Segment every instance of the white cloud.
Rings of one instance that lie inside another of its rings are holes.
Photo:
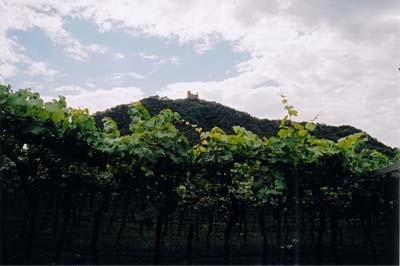
[[[23,47],[13,40],[8,38],[5,33],[0,26],[0,48],[1,46],[0,53],[0,72],[4,79],[5,79],[14,75],[17,73],[17,68],[15,64],[22,61],[21,54],[23,51]],[[0,3],[0,11],[1,9],[1,1]]]
[[[111,77],[111,81],[115,84],[120,84],[126,81],[128,81],[132,79],[144,79],[145,77],[135,72],[130,72],[122,73],[116,72],[118,73],[113,73]]]
[[[120,60],[125,58],[125,55],[121,53],[113,53],[112,55],[114,60]]]
[[[45,76],[49,79],[51,80],[52,79],[58,74],[58,71],[51,69],[48,66],[45,62],[31,62],[29,68],[27,72],[29,76]]]
[[[26,56],[24,47],[15,40],[11,39],[7,34],[9,30],[29,30],[34,28],[38,28],[44,32],[52,41],[63,47],[67,55],[77,60],[83,61],[87,59],[90,53],[104,54],[110,52],[109,48],[98,44],[83,44],[70,33],[64,29],[64,21],[63,16],[74,9],[72,3],[64,5],[51,6],[56,2],[46,1],[9,1],[5,0],[0,2],[0,8],[3,17],[0,26],[0,47],[3,47],[0,51],[0,72],[6,78],[17,75],[18,70],[16,66],[17,63],[28,64],[30,75],[38,75],[42,74],[54,77],[55,73],[54,70],[46,69],[42,62],[37,62]]]
[[[84,91],[85,91],[85,89],[77,85],[66,85],[64,86],[58,87],[53,90],[56,92],[60,92],[62,94],[78,93]]]
[[[158,58],[158,56],[153,54],[148,54],[141,52],[139,52],[138,55],[140,57],[143,59],[148,60],[157,60]]]
[[[75,88],[78,93],[70,94],[65,95],[67,101],[67,105],[71,107],[78,108],[88,108],[90,112],[101,111],[115,106],[121,104],[125,104],[137,101],[144,97],[143,92],[139,88],[133,87],[116,87],[109,89],[88,90],[83,88],[78,88],[74,86],[69,87]],[[51,98],[50,96],[46,96],[47,99]]]
[[[2,28],[0,25],[0,45],[3,49],[0,49],[0,72],[3,78],[7,80],[8,78],[13,76],[17,74],[18,72],[22,72],[21,69],[17,69],[16,64],[24,64],[27,68],[26,73],[30,76],[45,76],[49,80],[53,79],[59,74],[57,70],[50,68],[46,62],[40,61],[35,61],[30,58],[24,54],[25,48],[12,39],[8,38],[5,33],[6,32],[2,32]]]
[[[166,64],[175,65],[179,65],[181,62],[179,58],[175,56],[170,57],[160,56],[153,54],[149,54],[141,52],[139,52],[138,55],[141,58],[145,60],[154,61],[158,64],[161,65]]]
[[[88,86],[86,87],[94,88],[96,85],[94,83],[90,82],[85,82],[84,85]]]
[[[172,57],[164,57],[160,58],[160,61],[159,59],[158,64],[159,64],[163,65],[162,64],[179,65],[181,63],[179,58],[178,58],[174,56]]]
[[[40,89],[41,87],[42,89],[42,85],[38,82],[34,81],[25,81],[20,84],[19,88],[29,88],[36,91]]]

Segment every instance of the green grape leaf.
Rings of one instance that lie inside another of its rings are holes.
[[[298,134],[300,135],[298,136],[305,137],[303,136],[307,135],[308,131],[304,129],[300,129],[302,130],[299,130]]]
[[[279,137],[283,137],[288,136],[288,130],[286,129],[280,129],[277,134],[278,134]]]
[[[38,135],[46,131],[46,129],[40,126],[34,126],[31,130],[31,131],[34,135]]]
[[[58,110],[56,111],[51,113],[51,118],[53,122],[57,124],[58,122],[62,121],[65,117],[64,111],[62,110]]]
[[[316,125],[310,122],[307,122],[305,126],[305,128],[309,131],[314,131],[316,129]]]
[[[39,111],[37,115],[39,119],[43,120],[47,120],[50,116],[50,115],[47,111],[41,110],[43,111]]]
[[[275,188],[279,190],[283,190],[286,186],[284,182],[282,180],[278,179],[277,178],[274,182]]]

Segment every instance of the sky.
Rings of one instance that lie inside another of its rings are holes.
[[[88,108],[92,112],[135,101],[152,95],[166,96],[172,99],[185,98],[187,90],[198,93],[201,99],[218,102],[260,118],[279,119],[285,114],[279,97],[283,93],[299,112],[298,121],[311,120],[318,114],[318,122],[335,125],[353,125],[388,145],[400,148],[400,0],[251,0],[167,0],[163,1],[83,0],[58,1],[48,0],[0,0],[0,83],[10,84],[14,89],[27,88],[37,91],[47,100],[62,95],[66,96],[68,105],[77,108]]]

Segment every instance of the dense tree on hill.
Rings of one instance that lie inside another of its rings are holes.
[[[180,114],[182,118],[203,128],[203,130],[211,130],[214,126],[218,126],[228,133],[232,133],[232,127],[236,125],[241,126],[260,136],[271,136],[277,133],[280,120],[259,119],[252,116],[247,113],[236,110],[215,102],[211,102],[203,100],[190,100],[186,99],[170,100],[162,100],[157,96],[146,98],[140,101],[148,110],[153,115],[158,114],[160,110],[168,108]],[[98,125],[102,126],[101,119],[104,117],[110,117],[116,121],[122,134],[127,134],[130,120],[127,112],[130,105],[120,105],[95,114],[95,119]],[[348,125],[338,126],[333,126],[319,123],[314,133],[317,137],[329,139],[335,141],[343,137],[356,133],[361,132],[361,130]],[[391,157],[395,156],[396,150],[385,145],[369,135],[366,147],[375,149]],[[187,131],[186,135],[193,144],[197,140],[198,136],[194,131]]]

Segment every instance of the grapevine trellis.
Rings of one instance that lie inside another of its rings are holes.
[[[223,261],[227,264],[231,262],[233,236],[237,231],[245,244],[249,236],[249,218],[254,221],[263,246],[259,262],[269,263],[275,246],[299,252],[299,245],[313,245],[316,261],[322,264],[326,247],[324,239],[329,239],[329,253],[334,262],[340,262],[344,223],[360,229],[372,259],[377,258],[377,247],[372,236],[381,226],[390,238],[397,231],[398,192],[395,179],[391,177],[399,169],[383,174],[372,174],[374,170],[386,167],[399,160],[399,156],[392,158],[363,146],[366,140],[363,132],[351,135],[335,142],[313,136],[316,125],[313,120],[304,124],[293,121],[298,112],[282,98],[287,115],[282,119],[276,136],[261,138],[241,127],[233,127],[234,134],[227,134],[217,126],[207,133],[170,110],[164,110],[152,117],[140,103],[132,103],[129,113],[130,119],[129,134],[121,136],[116,124],[111,118],[105,118],[101,129],[97,127],[93,118],[86,109],[80,110],[67,107],[65,97],[45,103],[37,93],[26,90],[13,91],[10,87],[0,85],[1,200],[0,247],[1,263],[35,263],[34,242],[40,235],[38,228],[46,227],[53,249],[44,262],[62,263],[66,245],[71,247],[81,232],[86,231],[91,263],[99,263],[99,244],[104,233],[113,234],[114,246],[119,246],[128,230],[127,225],[134,222],[141,238],[146,227],[153,232],[153,262],[159,265],[165,239],[175,226],[176,236],[184,237],[187,263],[193,263],[194,242],[202,238],[205,246],[210,247],[212,235],[222,230]],[[176,128],[178,124],[186,125],[187,130],[196,131],[200,137],[200,142],[191,147],[183,133]],[[23,221],[17,227],[8,217],[16,217]],[[11,242],[19,244],[18,252],[11,248]],[[271,220],[274,232],[267,226]],[[204,236],[199,237],[199,232],[203,229]]]

